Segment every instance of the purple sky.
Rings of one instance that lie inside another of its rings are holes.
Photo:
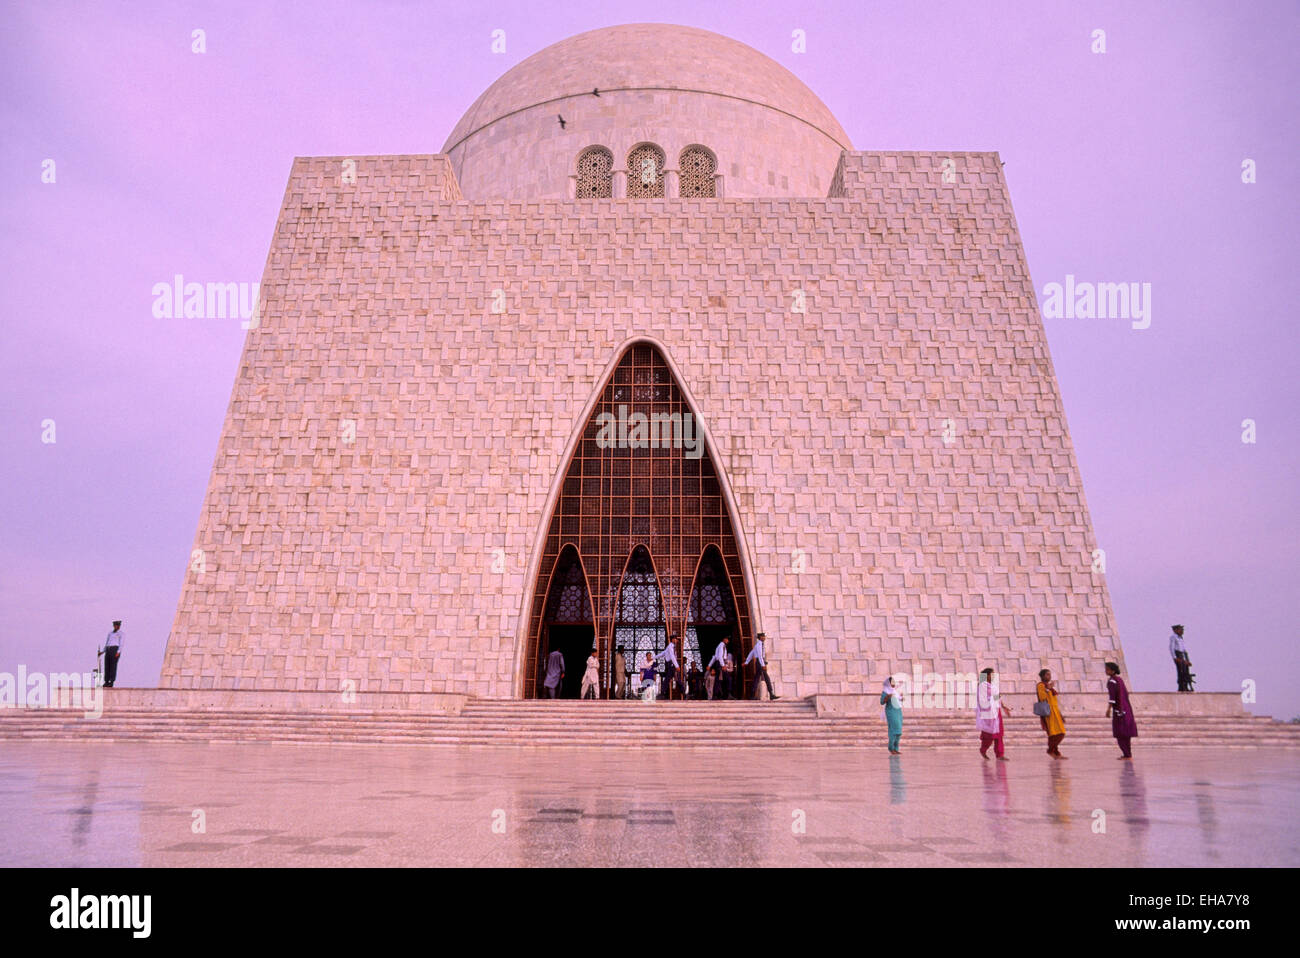
[[[837,115],[858,149],[1000,150],[1037,291],[1072,274],[1082,281],[1152,283],[1153,323],[1141,332],[1122,319],[1049,319],[1047,330],[1134,688],[1173,690],[1167,626],[1182,621],[1202,690],[1239,689],[1244,678],[1258,682],[1258,710],[1286,718],[1300,713],[1295,637],[1297,552],[1297,234],[1297,43],[1298,4],[973,2],[733,4],[598,2],[479,4],[313,2],[10,5],[0,17],[3,362],[0,575],[0,671],[89,669],[111,618],[126,619],[122,685],[155,685],[245,334],[237,320],[154,319],[150,287],[179,273],[198,281],[259,281],[293,156],[435,152],[473,99],[505,70],[556,40],[601,26],[652,19],[707,28],[747,43],[792,69]],[[192,29],[206,30],[207,54],[190,53]],[[1243,159],[1257,161],[1258,183],[1241,183]],[[490,33],[506,30],[507,53],[490,53]],[[1090,33],[1106,30],[1107,53],[1090,53]],[[807,31],[807,53],[791,53],[793,29]],[[41,443],[41,422],[55,419],[57,443]],[[1257,443],[1241,442],[1244,418],[1257,421]],[[40,182],[44,159],[56,160],[56,184]]]

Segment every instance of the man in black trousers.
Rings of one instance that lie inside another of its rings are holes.
[[[106,638],[104,650],[104,687],[111,688],[115,682],[117,669],[122,647],[123,635],[121,631],[121,620],[116,620],[112,623],[113,629]]]
[[[730,635],[717,644],[714,655],[708,665],[711,670],[716,663],[717,669],[713,698],[726,699],[732,697],[733,689],[734,660],[730,650]]]
[[[1189,692],[1194,691],[1190,669],[1192,664],[1188,655],[1184,640],[1184,627],[1180,625],[1173,625],[1169,644],[1170,652],[1176,668],[1178,688],[1178,692]]]
[[[757,661],[757,671],[754,678],[751,697],[757,701],[760,697],[760,681],[765,682],[770,700],[775,700],[779,698],[773,691],[773,687],[768,673],[765,652],[765,644],[766,636],[765,632],[759,632],[749,655],[744,661],[743,665],[747,666],[752,661]]]

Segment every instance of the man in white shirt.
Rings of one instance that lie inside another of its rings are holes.
[[[123,634],[120,630],[121,620],[113,620],[113,629],[106,638],[104,649],[104,687],[109,688],[113,687],[122,648]]]
[[[663,692],[671,701],[674,682],[685,698],[685,690],[680,675],[680,669],[676,651],[676,645],[679,637],[675,634],[668,636],[668,642],[664,650],[654,657],[655,662],[661,661],[665,662]]]
[[[756,661],[758,670],[754,679],[751,697],[757,700],[761,698],[759,687],[760,680],[766,684],[770,700],[775,700],[779,698],[773,691],[773,687],[767,671],[767,665],[765,657],[765,633],[760,632],[750,653],[744,661],[743,665],[747,666],[752,661]]]
[[[718,669],[712,697],[717,698],[730,698],[732,691],[732,675],[734,671],[734,660],[730,652],[730,637],[726,636],[717,646],[708,666],[711,670],[716,663]]]
[[[1170,654],[1174,661],[1176,667],[1179,692],[1193,692],[1190,669],[1191,665],[1183,639],[1184,627],[1180,625],[1173,625],[1169,645]]]

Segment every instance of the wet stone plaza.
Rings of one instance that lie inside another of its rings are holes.
[[[1063,763],[1030,748],[1010,749],[1008,763],[981,760],[976,750],[918,749],[894,758],[879,750],[734,750],[642,753],[626,749],[498,749],[156,744],[6,743],[0,746],[0,866],[868,866],[1294,866],[1300,863],[1300,759],[1294,750],[1168,749],[1140,752],[1135,763],[1119,762],[1110,748],[1079,748]]]

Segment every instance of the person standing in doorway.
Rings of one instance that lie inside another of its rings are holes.
[[[1177,678],[1177,692],[1193,692],[1190,668],[1192,664],[1188,656],[1184,641],[1184,628],[1181,624],[1172,626],[1172,632],[1169,643],[1169,649],[1176,668]]]
[[[884,681],[880,698],[880,702],[883,707],[882,714],[887,723],[889,752],[893,755],[901,755],[902,710],[900,693],[893,682],[892,676],[888,676]]]
[[[747,666],[752,661],[757,661],[757,672],[754,679],[751,696],[756,700],[760,698],[759,681],[763,681],[766,685],[770,700],[775,700],[779,698],[773,691],[773,687],[767,671],[767,665],[765,655],[765,645],[766,633],[760,632],[750,653],[744,661],[743,665]]]
[[[106,638],[104,650],[104,687],[112,688],[115,683],[117,670],[123,643],[123,634],[121,630],[121,620],[114,620],[112,624],[113,628]]]
[[[1104,667],[1107,675],[1108,706],[1106,715],[1112,719],[1112,732],[1122,752],[1121,760],[1132,760],[1131,739],[1138,735],[1135,719],[1133,715],[1126,685],[1120,675],[1120,668],[1115,662],[1107,662]]]
[[[564,677],[564,670],[565,664],[562,652],[557,648],[553,648],[547,657],[544,687],[549,698],[554,699],[559,696],[559,689]]]
[[[731,697],[732,689],[732,681],[731,677],[734,671],[734,662],[730,650],[730,636],[726,636],[717,646],[714,655],[709,664],[710,668],[717,664],[717,671],[714,686],[714,697],[726,699]]]
[[[1047,735],[1047,753],[1056,759],[1065,759],[1058,748],[1065,735],[1065,724],[1059,706],[1055,684],[1050,671],[1046,668],[1040,671],[1036,692],[1035,714],[1039,716],[1043,728]]]
[[[622,699],[625,694],[626,684],[629,672],[626,661],[625,646],[619,644],[613,659],[613,678],[614,687],[613,698]]]
[[[665,662],[663,691],[667,698],[671,700],[674,684],[685,697],[684,687],[681,679],[677,651],[678,636],[673,634],[668,637],[667,645],[655,658],[656,662],[661,661]]]
[[[589,694],[592,699],[599,699],[599,661],[595,647],[592,648],[586,663],[586,669],[583,677],[580,694],[580,699],[587,699]]]
[[[995,671],[992,667],[982,670],[982,680],[977,688],[976,719],[977,728],[980,733],[980,753],[986,760],[989,746],[993,745],[996,758],[1000,761],[1007,761],[1005,756],[1003,715],[1009,715],[1010,708],[1001,701],[995,679]]]

